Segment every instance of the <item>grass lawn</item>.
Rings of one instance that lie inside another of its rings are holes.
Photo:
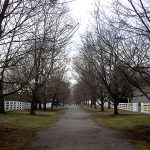
[[[100,109],[95,109],[88,107],[83,107],[87,110],[92,112],[93,118],[98,124],[103,126],[120,130],[135,142],[136,146],[136,150],[150,150],[150,114],[143,114],[137,113],[121,110],[119,110],[119,114],[118,116],[114,116],[113,113],[113,109],[106,109],[105,107],[105,112],[100,112]]]
[[[21,150],[27,145],[31,142],[34,136],[33,136],[36,130],[37,131],[55,125],[55,124],[59,117],[62,113],[62,110],[56,110],[52,111],[49,111],[45,112],[41,111],[37,111],[35,116],[29,115],[29,112],[27,111],[11,111],[6,113],[8,114],[0,114],[0,150]]]

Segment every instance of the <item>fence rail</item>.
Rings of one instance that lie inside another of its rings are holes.
[[[119,103],[118,108],[119,109],[131,111],[135,111],[136,112],[141,111],[143,113],[150,113],[150,103],[141,103],[141,105],[139,108],[138,103]],[[18,101],[6,101],[5,100],[4,105],[6,111],[15,110],[25,110],[30,109],[31,105],[31,103],[22,102]],[[48,108],[50,108],[51,107],[51,103],[47,103],[46,106]],[[104,104],[106,108],[108,105],[108,103],[107,103]],[[112,107],[113,109],[113,104]]]
[[[139,112],[146,113],[150,113],[150,103],[142,103],[138,105],[138,103],[119,103],[118,108],[119,109],[130,111]],[[107,102],[103,105],[106,107],[108,107],[108,102]],[[111,104],[111,108],[114,108],[114,105]]]
[[[139,108],[138,110],[138,103],[119,103],[118,108],[118,109],[122,109],[125,110],[138,112]]]
[[[146,113],[150,113],[150,103],[141,103],[141,112]]]
[[[32,104],[24,102],[16,101],[6,101],[5,100],[4,105],[6,111],[15,110],[21,110],[30,109],[31,105]]]
[[[31,108],[31,103],[22,102],[18,101],[5,101],[4,104],[5,111],[18,110],[26,110]],[[50,108],[51,107],[51,103],[46,103],[46,108]],[[41,105],[42,107],[43,109],[43,104]],[[39,105],[36,106],[39,108]]]

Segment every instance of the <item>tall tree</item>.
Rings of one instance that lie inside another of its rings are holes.
[[[31,95],[31,109],[30,114],[35,114],[35,108],[39,93],[40,89],[45,87],[46,92],[47,82],[55,72],[55,71],[60,69],[62,65],[62,60],[65,60],[66,52],[66,47],[69,41],[74,33],[76,28],[76,23],[72,22],[72,18],[68,15],[68,9],[65,3],[59,3],[52,7],[47,5],[44,3],[41,14],[35,18],[36,22],[36,23],[33,29],[33,34],[34,40],[30,41],[29,40],[30,50],[29,56],[32,57],[32,63],[34,67],[33,70],[31,78],[32,78],[31,83],[30,81],[28,85],[29,87],[29,93],[33,93]],[[46,93],[44,93],[44,97],[46,98]],[[56,97],[55,95],[53,99]]]
[[[38,11],[39,6],[41,1],[37,1],[21,0],[15,0],[17,1],[11,0],[5,0],[0,2],[0,11],[1,9],[0,16],[0,63],[1,61],[0,70],[0,113],[5,113],[4,106],[4,97],[5,97],[14,93],[18,91],[22,88],[22,86],[26,84],[27,81],[23,82],[20,82],[20,86],[17,86],[18,88],[16,89],[16,85],[13,83],[17,82],[18,84],[18,80],[13,82],[7,81],[7,76],[9,76],[9,72],[15,67],[19,69],[20,67],[20,62],[27,53],[26,47],[27,45],[26,41],[30,38],[30,31],[32,24],[31,20],[35,15]],[[14,84],[15,86],[15,90],[10,89],[4,92],[4,88],[8,87],[13,85]]]

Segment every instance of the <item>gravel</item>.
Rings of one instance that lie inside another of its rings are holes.
[[[91,115],[91,114],[81,109],[80,107],[76,106],[68,106],[65,112],[55,126],[44,130],[37,133],[37,137],[36,140],[25,150],[79,150],[134,150],[134,148],[132,144],[128,139],[124,137],[120,131],[112,129],[109,129],[98,125],[92,120]]]

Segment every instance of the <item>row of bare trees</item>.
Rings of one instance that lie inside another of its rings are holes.
[[[69,15],[69,10],[67,6],[67,1],[43,0],[5,0],[0,2],[0,112],[5,114],[4,105],[4,100],[8,95],[17,94],[29,101],[31,101],[31,109],[30,114],[35,114],[35,110],[37,102],[41,103],[41,101],[44,102],[44,110],[46,110],[46,105],[47,99],[62,99],[62,102],[68,96],[69,90],[69,86],[68,81],[64,80],[64,75],[66,71],[67,56],[67,52],[66,48],[68,44],[76,29],[77,25]]]
[[[79,75],[79,82],[76,86],[76,92],[80,88],[85,91],[89,91],[88,99],[92,99],[95,102],[97,98],[101,100],[101,110],[104,111],[104,102],[110,100],[114,105],[114,115],[118,114],[118,110],[117,106],[123,99],[132,97],[132,89],[136,88],[145,96],[150,100],[147,92],[144,88],[150,86],[150,43],[150,6],[148,0],[114,0],[109,11],[103,12],[100,4],[98,1],[95,5],[95,9],[92,14],[92,26],[82,37],[82,45],[79,49],[79,56],[75,59],[74,63],[75,69]],[[82,93],[81,94],[83,97],[79,100],[85,101],[87,97]],[[109,12],[112,10],[110,14]]]

